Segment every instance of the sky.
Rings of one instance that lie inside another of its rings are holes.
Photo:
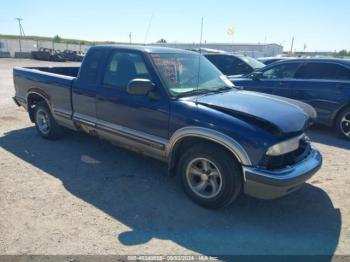
[[[294,36],[294,46],[298,51],[302,51],[306,45],[306,51],[331,51],[345,49],[350,50],[350,0],[218,0],[170,0],[149,0],[145,1],[137,0],[100,0],[96,1],[84,0],[2,0],[0,6],[0,34],[19,34],[16,17],[23,18],[23,27],[26,35],[52,36],[57,35],[66,38],[73,38],[100,41],[107,40],[121,42],[129,42],[129,35],[131,31],[132,41],[141,43],[154,42],[162,38],[170,42],[184,42],[188,43],[199,42],[200,38],[201,19],[203,16],[203,42],[214,43],[275,43],[283,45],[285,50],[290,50],[292,37]],[[227,34],[227,30],[232,27],[236,30],[233,37]]]

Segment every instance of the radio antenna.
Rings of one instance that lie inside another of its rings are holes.
[[[199,47],[200,49],[200,53],[203,53],[201,51],[202,47],[202,43],[203,31],[204,20],[202,16],[201,21],[200,37]]]
[[[149,21],[145,35],[144,42],[144,44],[145,46],[148,38],[148,36],[153,19],[154,15],[154,14],[153,12],[149,20]]]
[[[200,77],[200,73],[201,69],[200,65],[201,65],[202,47],[202,43],[203,31],[204,20],[202,16],[201,21],[200,37],[199,48],[198,65],[198,69],[197,86],[197,91],[199,87]],[[196,105],[198,100],[198,96],[197,94],[196,101]]]

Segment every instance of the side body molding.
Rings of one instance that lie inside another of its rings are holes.
[[[230,137],[220,132],[216,131],[212,129],[194,126],[189,126],[180,129],[175,132],[171,137],[169,143],[166,148],[167,152],[166,153],[168,156],[168,160],[171,161],[172,157],[172,152],[175,147],[176,143],[178,143],[182,139],[186,137],[197,137],[206,139],[220,144],[225,147],[231,152],[235,155],[239,162],[244,165],[251,166],[251,162],[249,156],[245,150],[237,141]]]

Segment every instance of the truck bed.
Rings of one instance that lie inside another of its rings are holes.
[[[13,71],[15,90],[15,94],[14,98],[17,103],[27,108],[28,102],[29,99],[39,93],[43,97],[45,97],[52,110],[54,117],[58,118],[63,115],[67,118],[72,117],[72,106],[71,102],[72,90],[72,84],[78,74],[79,67],[28,67],[24,68],[20,67],[15,67]]]

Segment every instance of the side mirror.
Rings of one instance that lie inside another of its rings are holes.
[[[252,78],[254,81],[258,81],[263,77],[263,73],[261,72],[253,72],[252,74]]]
[[[141,96],[145,96],[149,94],[153,89],[154,87],[154,83],[148,79],[134,79],[130,81],[127,86],[127,91],[129,94]]]

